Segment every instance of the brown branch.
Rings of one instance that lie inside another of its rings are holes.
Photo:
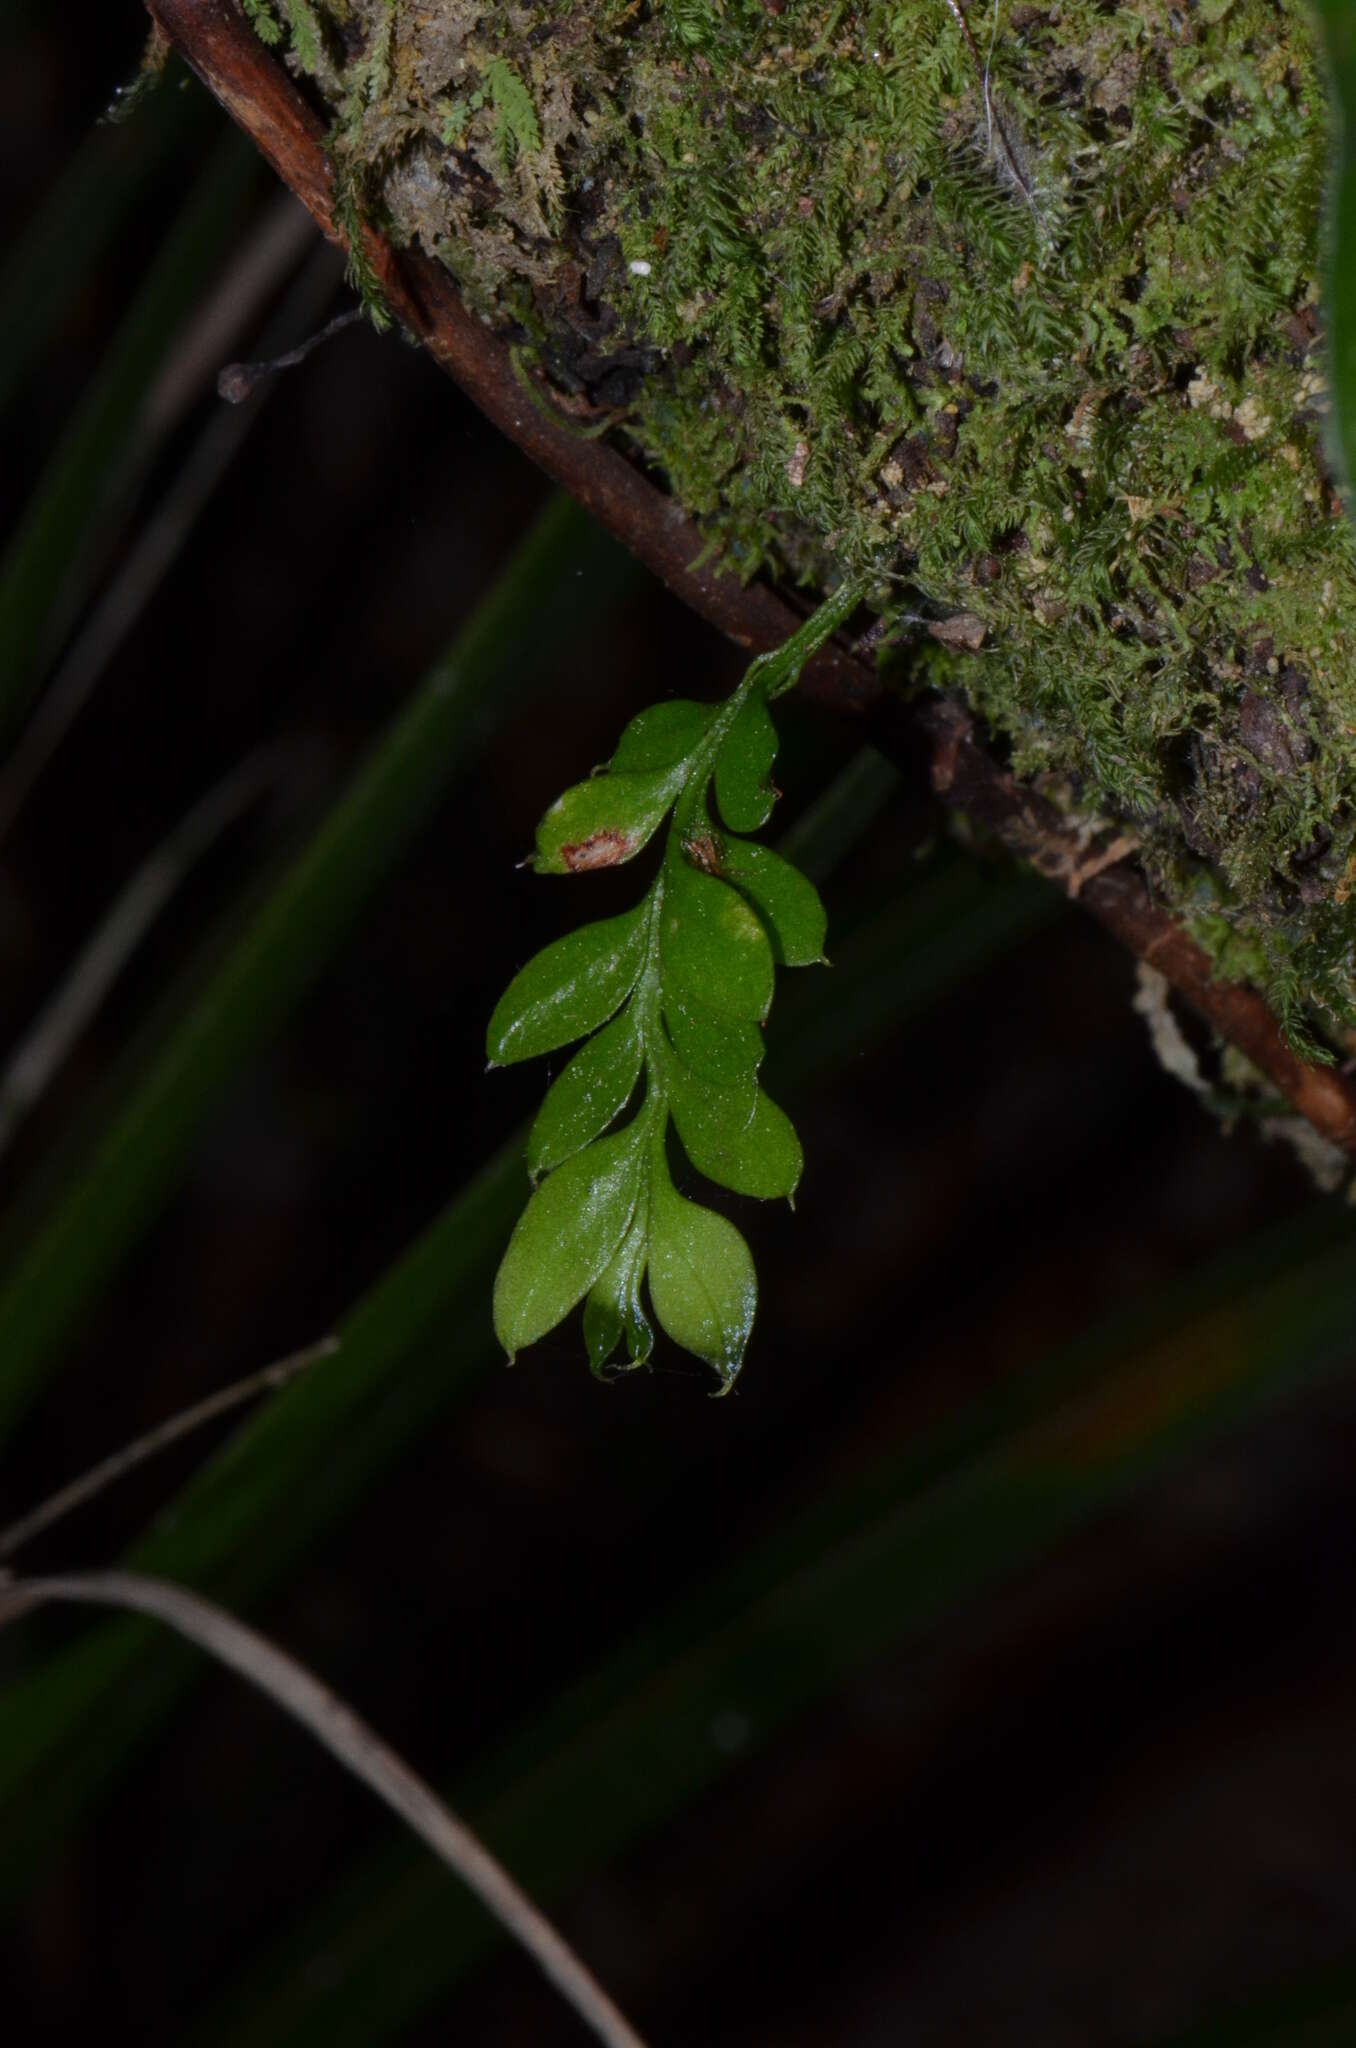
[[[462,305],[449,274],[418,251],[397,252],[369,227],[364,227],[364,252],[394,314],[502,432],[616,536],[682,600],[744,650],[761,651],[781,643],[801,621],[773,591],[697,565],[705,542],[697,525],[617,450],[558,426],[529,400],[513,369],[507,348]],[[1356,1159],[1356,1084],[1342,1073],[1309,1065],[1294,1054],[1257,991],[1214,978],[1206,954],[1150,896],[1142,873],[1123,861],[1094,872],[1072,827],[1050,806],[1014,780],[982,749],[967,713],[948,703],[925,710],[922,720],[932,739],[932,784],[944,802],[979,819],[1019,856],[1083,903],[1126,948],[1155,967],[1213,1028],[1239,1048],[1291,1105],[1328,1141]],[[228,0],[146,0],[152,17],[334,242],[344,243],[333,214],[332,178],[319,119]],[[873,669],[844,646],[830,645],[807,666],[801,685],[808,695],[837,709],[873,715],[881,744],[896,752],[905,744]]]
[[[1207,955],[1173,918],[1151,899],[1142,871],[1124,859],[1098,872],[1052,805],[999,769],[978,741],[973,720],[963,706],[950,701],[928,705],[920,715],[934,739],[931,767],[932,785],[942,799],[994,831],[1012,851],[1086,907],[1126,947],[1164,976],[1177,993],[1225,1038],[1232,1042],[1327,1141],[1356,1157],[1356,1088],[1346,1074],[1302,1061],[1286,1043],[1264,1000],[1253,988],[1215,978]]]

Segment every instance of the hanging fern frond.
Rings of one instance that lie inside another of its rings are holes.
[[[848,581],[783,648],[754,662],[727,704],[712,707],[681,699],[662,704],[633,719],[605,771],[565,792],[537,827],[536,871],[564,875],[617,866],[633,858],[670,820],[660,871],[636,909],[582,928],[546,948],[521,970],[496,1008],[486,1038],[491,1065],[512,1064],[587,1039],[550,1087],[529,1138],[528,1169],[539,1181],[500,1265],[494,1301],[496,1331],[510,1357],[554,1328],[582,1301],[585,1344],[594,1372],[603,1372],[623,1344],[630,1367],[649,1359],[655,1336],[641,1293],[669,1338],[713,1366],[726,1392],[740,1369],[754,1318],[758,1289],[750,1252],[732,1223],[677,1193],[668,1162],[669,1125],[695,1169],[736,1194],[792,1199],[802,1171],[802,1151],[790,1122],[757,1082],[776,967],[822,962],[826,917],[814,886],[783,858],[744,836],[766,824],[777,795],[770,779],[777,741],[767,703],[794,685],[805,662],[860,602],[861,586]],[[643,1080],[643,1095],[629,1121],[621,1119]]]

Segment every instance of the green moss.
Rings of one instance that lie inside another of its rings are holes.
[[[1325,115],[1303,0],[1062,0],[1060,5],[970,4],[990,91],[945,0],[603,0],[568,8],[538,0],[315,0],[325,47],[311,69],[334,104],[344,172],[386,226],[443,256],[479,308],[530,345],[562,393],[626,411],[619,431],[700,517],[730,569],[828,583],[844,568],[869,571],[892,622],[975,615],[987,630],[978,653],[925,644],[916,675],[962,689],[1009,744],[1016,767],[1080,809],[1130,824],[1158,888],[1185,911],[1222,965],[1247,964],[1298,1030],[1307,1014],[1356,1023],[1356,963],[1347,895],[1356,866],[1356,554],[1324,471],[1315,280]]]

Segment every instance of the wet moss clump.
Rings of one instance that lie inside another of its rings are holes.
[[[1295,1032],[1356,1027],[1356,552],[1324,465],[1324,385],[1316,283],[1326,118],[1316,45],[1303,0],[968,1],[973,47],[946,0],[595,0],[578,5],[430,0],[272,0],[252,0],[329,102],[345,201],[445,261],[476,308],[520,345],[554,404],[612,427],[698,517],[728,569],[829,585],[845,567],[872,574],[880,612],[903,632],[952,618],[951,646],[924,635],[913,676],[962,690],[1009,747],[1014,765],[1065,805],[1134,833],[1152,878],[1228,972],[1257,980]]]

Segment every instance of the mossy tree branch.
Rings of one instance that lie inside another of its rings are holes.
[[[686,603],[743,649],[757,652],[781,644],[801,621],[765,584],[743,585],[702,565],[703,537],[697,524],[606,442],[589,440],[530,401],[505,345],[463,306],[450,275],[415,248],[398,252],[366,222],[358,222],[360,245],[348,254],[375,282],[390,310],[506,436],[570,493]],[[932,703],[921,718],[930,743],[932,785],[943,802],[978,819],[1018,856],[1079,900],[1132,954],[1152,964],[1207,1023],[1246,1057],[1325,1140],[1356,1159],[1356,1085],[1344,1072],[1314,1066],[1297,1057],[1260,995],[1253,988],[1214,977],[1206,953],[1152,897],[1141,873],[1125,858],[1099,863],[1069,823],[1006,772],[982,747],[969,715],[952,703]],[[228,0],[146,0],[150,14],[226,111],[241,126],[331,240],[347,248],[344,221],[354,218],[337,195],[320,118]],[[801,688],[815,701],[866,720],[873,739],[894,755],[916,756],[916,723],[887,695],[868,660],[835,643],[806,665]]]

